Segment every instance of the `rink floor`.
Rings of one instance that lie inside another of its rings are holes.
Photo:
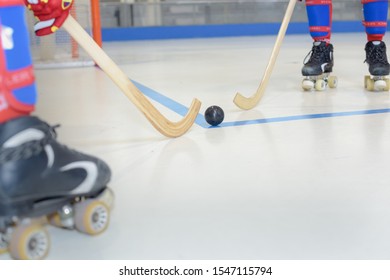
[[[276,36],[105,43],[105,50],[131,79],[149,96],[154,95],[153,104],[172,121],[181,119],[177,112],[181,105],[188,107],[195,96],[202,101],[202,116],[207,106],[218,105],[224,109],[225,120],[221,128],[208,128],[201,115],[188,133],[176,139],[167,138],[158,133],[103,72],[95,67],[36,71],[40,95],[36,114],[51,124],[60,123],[59,140],[71,147],[100,157],[109,163],[114,173],[110,186],[117,195],[109,229],[101,236],[91,237],[77,232],[48,227],[52,244],[48,259],[135,259],[139,260],[164,259],[390,259],[390,93],[365,92],[362,80],[368,69],[364,63],[365,34],[334,34],[333,39],[335,50],[335,74],[339,79],[339,87],[325,92],[303,92],[300,85],[302,61],[311,48],[311,40],[308,36],[292,35],[286,37],[264,98],[255,109],[248,111],[239,110],[232,101],[236,91],[248,96],[254,93],[264,72]],[[8,255],[1,255],[0,259],[9,259]]]

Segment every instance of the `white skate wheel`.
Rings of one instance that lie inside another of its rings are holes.
[[[329,87],[332,88],[337,88],[338,84],[338,78],[335,76],[330,76],[328,80]]]
[[[11,235],[11,238],[9,244],[9,252],[12,258],[16,259],[27,260],[31,260],[44,259],[47,255],[49,251],[50,245],[50,241],[48,233],[45,228],[41,225],[37,223],[33,223],[25,225],[20,225],[15,228]]]
[[[310,80],[306,79],[305,78],[302,82],[302,88],[306,91],[311,91],[314,87],[314,82]]]
[[[74,219],[76,229],[81,232],[86,233],[92,235],[96,235],[101,233],[107,229],[109,222],[109,209],[107,205],[103,202],[98,200],[88,199],[74,205],[75,215]]]
[[[374,89],[377,91],[382,91],[386,90],[387,85],[386,81],[382,80],[378,80],[374,82]]]
[[[320,79],[321,80],[317,80],[315,84],[315,89],[318,91],[324,91],[326,87],[326,82],[324,80]]]

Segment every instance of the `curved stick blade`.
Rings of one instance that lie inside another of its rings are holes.
[[[281,47],[282,42],[286,33],[287,28],[294,10],[297,0],[290,0],[284,17],[279,30],[278,35],[276,40],[267,66],[261,82],[256,92],[253,96],[249,97],[245,97],[239,93],[237,93],[234,99],[234,103],[240,108],[245,110],[249,110],[255,107],[263,96],[272,73],[278,55]]]
[[[193,124],[199,112],[201,103],[196,99],[193,100],[191,106],[183,119],[178,122],[172,122],[164,117],[141,92],[130,80],[127,76],[95,42],[83,28],[78,23],[70,14],[63,25],[66,30],[84,49],[94,60],[95,62],[111,79],[132,102],[145,116],[154,127],[162,134],[169,137],[177,137],[182,135],[188,131]]]
[[[247,110],[253,109],[258,103],[260,101],[262,94],[260,95],[256,93],[256,94],[250,97],[246,97],[239,93],[237,93],[233,101],[240,109]]]

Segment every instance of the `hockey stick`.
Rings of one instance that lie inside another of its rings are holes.
[[[95,42],[70,14],[63,25],[66,30],[84,49],[93,59],[98,66],[105,72],[122,91],[146,117],[157,130],[164,135],[170,137],[177,137],[182,135],[188,131],[193,124],[197,116],[200,109],[201,103],[198,99],[194,99],[185,117],[178,122],[172,122],[165,118],[151,103],[140,91],[113,61]]]
[[[234,103],[240,108],[246,110],[252,109],[257,105],[264,94],[265,90],[267,86],[274,66],[281,47],[282,42],[284,38],[287,28],[294,10],[295,5],[298,0],[290,0],[290,1],[288,6],[277,37],[272,53],[261,82],[256,92],[253,96],[249,97],[244,96],[239,93],[237,93],[234,99]]]

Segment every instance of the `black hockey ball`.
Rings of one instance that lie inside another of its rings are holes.
[[[221,124],[224,119],[224,111],[218,106],[215,105],[208,107],[205,112],[205,118],[206,122],[212,126],[216,126],[220,124]]]

